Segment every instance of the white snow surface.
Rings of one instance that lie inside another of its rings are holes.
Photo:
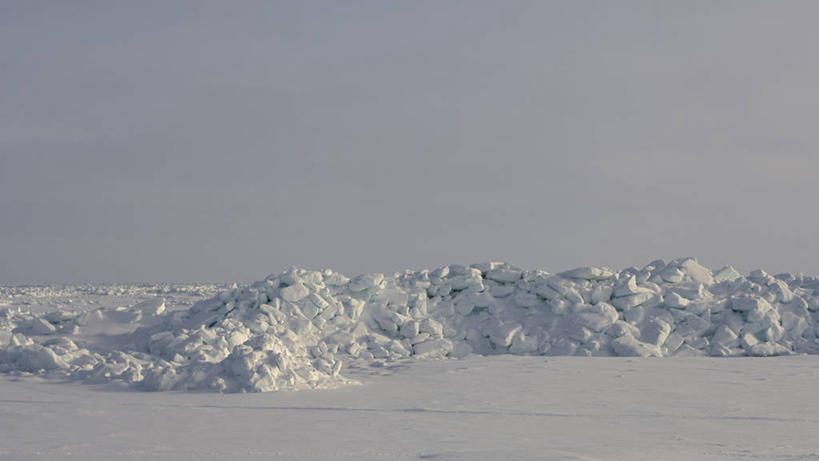
[[[617,271],[605,268],[580,268],[556,274],[494,262],[383,275],[367,274],[349,278],[332,270],[312,271],[295,268],[243,287],[198,286],[2,287],[0,301],[0,371],[13,375],[37,375],[140,390],[200,390],[226,392],[257,392],[311,388],[334,388],[356,382],[343,369],[432,358],[460,358],[468,355],[691,356],[763,356],[818,353],[819,278],[797,274],[770,275],[758,269],[745,277],[729,266],[713,272],[690,257]],[[133,300],[126,306],[106,305],[106,301]],[[80,307],[69,300],[72,292],[85,302]]]
[[[819,458],[819,401],[815,398],[819,366],[818,355],[764,358],[669,357],[664,359],[471,355],[461,359],[385,363],[381,366],[350,367],[345,373],[363,384],[328,390],[234,394],[179,392],[124,392],[107,390],[102,386],[50,382],[39,377],[0,376],[0,461],[65,460],[98,461],[123,460],[198,461],[219,460],[557,460],[814,460]]]

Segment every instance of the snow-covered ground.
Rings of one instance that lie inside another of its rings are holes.
[[[819,278],[799,274],[740,273],[728,267],[713,271],[688,258],[620,270],[587,267],[554,274],[494,262],[393,274],[367,274],[351,278],[337,272],[292,269],[246,286],[164,284],[0,287],[0,459],[156,459],[278,458],[283,459],[561,459],[700,459],[704,458],[819,459],[819,443],[814,442],[819,423],[819,399],[814,398],[819,359]]]
[[[819,399],[815,396],[819,375],[819,357],[731,358],[686,357],[652,358],[532,357],[508,355],[396,364],[347,372],[363,384],[332,390],[235,394],[109,391],[75,383],[57,384],[32,378],[0,377],[0,460],[74,459],[81,460],[155,459],[170,460],[249,459],[435,459],[484,460],[513,459],[786,459],[819,459]]]

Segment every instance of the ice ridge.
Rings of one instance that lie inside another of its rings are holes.
[[[433,270],[407,271],[390,275],[366,274],[351,278],[332,270],[316,271],[294,268],[244,287],[234,287],[183,310],[167,311],[160,298],[125,309],[102,309],[81,313],[60,310],[36,316],[13,308],[0,309],[0,372],[66,376],[92,383],[115,383],[142,390],[207,390],[225,392],[254,392],[307,388],[327,388],[351,383],[342,370],[349,363],[496,354],[616,356],[769,356],[819,352],[819,278],[797,274],[770,275],[758,269],[745,276],[729,266],[713,272],[689,257],[616,271],[607,268],[585,267],[554,274],[498,262],[444,266]],[[108,323],[132,324],[137,328],[102,342],[89,341],[82,331]]]

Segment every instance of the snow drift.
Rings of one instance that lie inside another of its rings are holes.
[[[460,357],[470,354],[637,356],[707,355],[714,356],[767,356],[818,352],[819,279],[799,274],[770,275],[758,269],[745,277],[729,266],[713,272],[690,257],[617,272],[606,268],[585,267],[555,274],[494,262],[393,274],[364,274],[351,279],[337,272],[292,269],[242,288],[234,287],[184,310],[168,311],[160,298],[127,308],[99,309],[82,313],[60,310],[40,315],[9,308],[0,312],[0,371],[77,378],[92,383],[116,383],[143,390],[206,390],[233,392],[332,387],[352,383],[342,375],[344,364],[359,361],[390,361],[398,359]]]

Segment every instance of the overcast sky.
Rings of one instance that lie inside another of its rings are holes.
[[[819,274],[819,126],[818,1],[576,1],[214,2],[0,1],[0,283],[102,281],[253,281],[288,267],[331,268],[351,274],[493,260],[554,271],[585,265],[623,267],[691,255],[707,265]]]

